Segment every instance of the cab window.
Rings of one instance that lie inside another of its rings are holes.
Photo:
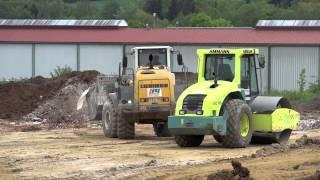
[[[230,55],[212,54],[213,55],[208,55],[206,56],[205,65],[205,79],[208,80],[214,80],[216,75],[218,80],[221,80],[228,81],[232,82],[234,78],[235,66],[235,57],[234,55]]]
[[[146,66],[150,65],[149,57],[152,56],[152,65],[162,65],[167,66],[167,49],[139,49],[138,52],[138,66]]]

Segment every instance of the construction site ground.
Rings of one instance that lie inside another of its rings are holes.
[[[251,170],[252,177],[260,179],[293,179],[310,175],[316,172],[320,167],[320,145],[306,145],[299,148],[291,149],[273,154],[260,156],[254,158],[251,154],[255,154],[258,150],[271,145],[250,145],[249,147],[240,149],[232,149],[224,148],[219,144],[214,141],[212,137],[207,136],[204,142],[200,147],[188,148],[179,148],[174,142],[173,138],[163,138],[155,137],[151,126],[145,125],[137,125],[137,136],[135,140],[122,140],[109,138],[105,138],[100,128],[67,129],[59,130],[3,133],[0,137],[0,179],[51,179],[60,178],[107,179],[111,178],[118,179],[134,178],[139,179],[157,178],[176,179],[194,178],[197,179],[206,179],[208,175],[223,169],[231,169],[230,159],[239,158],[242,163]],[[294,142],[298,138],[305,134],[311,137],[316,136],[320,136],[320,130],[311,130],[309,131],[296,131],[291,138],[290,143]]]
[[[176,145],[173,137],[163,138],[155,136],[151,125],[136,125],[136,138],[132,140],[123,140],[104,137],[100,121],[89,121],[87,105],[80,111],[76,110],[77,99],[89,87],[94,85],[96,77],[99,73],[95,71],[88,71],[84,72],[75,72],[56,78],[49,78],[37,77],[22,81],[0,84],[0,179],[121,179],[207,179],[209,175],[213,179],[227,179],[228,173],[222,170],[232,170],[231,161],[236,158],[249,170],[250,176],[256,179],[298,179],[303,178],[320,179],[320,156],[320,98],[307,103],[294,103],[294,108],[302,114],[299,128],[293,132],[289,143],[290,147],[276,145],[251,145],[246,148],[235,149],[223,148],[220,143],[215,142],[212,136],[206,136],[204,142],[200,147],[188,148],[181,148]],[[316,140],[307,139],[304,134]],[[301,143],[296,143],[297,138],[301,142]]]

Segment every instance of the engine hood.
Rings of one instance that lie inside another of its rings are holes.
[[[186,96],[191,95],[206,95],[206,96],[203,101],[203,105],[202,107],[203,113],[204,111],[203,116],[215,116],[219,114],[220,110],[225,98],[231,93],[235,92],[239,92],[240,93],[239,89],[236,85],[236,84],[231,82],[225,81],[218,81],[218,86],[214,86],[214,81],[202,81],[204,82],[199,82],[187,88],[179,97],[177,101],[176,111],[176,115],[179,115],[179,111],[182,110],[183,101]],[[185,114],[188,115],[195,115],[193,114]]]

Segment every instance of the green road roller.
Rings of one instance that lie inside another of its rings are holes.
[[[176,143],[181,147],[188,147],[199,146],[202,142],[205,135],[212,135],[214,139],[225,147],[236,148],[245,147],[252,143],[277,143],[284,144],[288,141],[292,131],[298,126],[300,118],[300,114],[291,108],[290,103],[285,97],[259,96],[259,86],[262,82],[258,83],[260,73],[265,64],[265,60],[264,56],[259,54],[259,49],[197,49],[198,61],[198,82],[187,88],[179,97],[177,101],[175,111],[173,116],[169,116],[168,123],[169,130],[175,137]]]

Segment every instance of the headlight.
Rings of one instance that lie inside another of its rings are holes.
[[[183,115],[187,112],[184,110],[180,110],[179,113],[181,115]]]
[[[203,111],[201,110],[197,110],[196,113],[198,115],[202,115],[203,113]]]
[[[169,98],[168,97],[164,97],[166,98],[163,98],[164,103],[165,102],[169,102]]]

